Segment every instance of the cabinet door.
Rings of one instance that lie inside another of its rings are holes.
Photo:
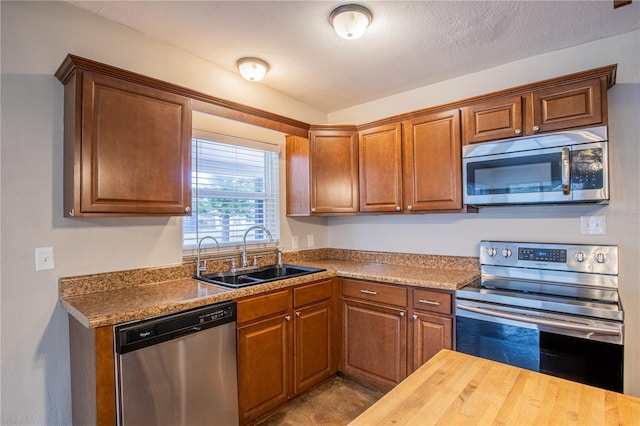
[[[523,134],[523,98],[520,96],[499,99],[464,107],[462,109],[463,125],[462,130],[464,145],[475,143],[516,137]]]
[[[601,124],[606,116],[606,110],[603,115],[602,102],[602,92],[606,97],[606,88],[601,87],[607,82],[598,78],[588,80],[575,83],[564,84],[547,89],[535,91],[533,95],[534,121],[534,131],[544,132],[591,125]]]
[[[413,364],[411,372],[415,370],[427,361],[442,349],[452,349],[452,319],[418,312],[414,312],[412,317],[413,325]]]
[[[335,373],[332,368],[333,339],[332,334],[333,315],[332,300],[312,305],[296,310],[294,320],[295,359],[294,382],[294,393],[297,394],[304,390],[309,388]]]
[[[391,389],[406,377],[407,369],[406,363],[407,359],[406,343],[407,327],[406,310],[357,302],[349,300],[343,300],[342,305],[343,337],[343,354],[341,371],[358,379],[362,380],[382,389]]]
[[[404,202],[408,211],[417,211],[456,210],[462,208],[462,182],[460,128],[459,110],[454,110],[441,113],[429,114],[404,123]]]
[[[402,173],[401,124],[397,123],[365,130],[358,133],[360,192],[360,212],[393,212],[402,210]]]
[[[246,325],[238,327],[237,332],[239,410],[240,414],[240,423],[244,424],[280,405],[288,400],[290,393],[290,368],[291,364],[290,323],[284,314],[273,317]]]
[[[311,160],[311,211],[318,214],[327,213],[358,213],[358,165],[356,132],[344,130],[312,130],[310,134]]]
[[[69,215],[189,215],[191,204],[191,102],[188,98],[92,72],[83,72],[81,119],[78,120],[82,129],[75,144],[73,189],[76,201],[65,209]]]
[[[286,138],[286,212],[287,216],[309,216],[311,212],[310,199],[310,166],[309,139],[300,137],[288,135]]]

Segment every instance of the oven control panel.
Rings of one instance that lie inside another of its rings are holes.
[[[618,275],[618,247],[609,245],[596,245],[520,242],[490,241],[480,241],[480,261],[481,265],[503,266],[566,271],[595,273],[611,275]]]

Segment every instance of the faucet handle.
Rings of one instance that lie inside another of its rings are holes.
[[[235,272],[236,268],[237,268],[236,259],[234,258],[228,258],[230,259],[225,259],[224,262],[229,263],[230,263],[230,270],[231,272]]]
[[[253,266],[258,266],[258,259],[263,257],[264,256],[260,256],[254,255],[253,258]]]
[[[201,272],[205,272],[207,269],[207,259],[203,260],[201,264],[199,262],[197,265],[197,271]]]

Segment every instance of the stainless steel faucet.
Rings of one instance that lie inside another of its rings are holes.
[[[246,268],[248,265],[247,254],[246,239],[249,232],[254,229],[261,229],[266,232],[269,237],[269,242],[273,242],[273,240],[272,236],[270,232],[265,226],[261,225],[253,225],[246,230],[243,237],[243,241],[242,264],[242,268]]]
[[[197,261],[196,272],[196,276],[199,277],[201,276],[201,272],[203,272],[207,270],[207,269],[206,265],[207,261],[205,258],[203,265],[201,265],[201,259],[200,261],[201,251],[201,245],[204,240],[208,238],[214,240],[217,246],[218,252],[220,251],[220,245],[218,241],[215,237],[209,236],[205,236],[199,240],[198,244]]]

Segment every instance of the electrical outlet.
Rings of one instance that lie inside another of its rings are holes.
[[[602,235],[606,233],[605,224],[606,226],[605,216],[581,216],[581,235]]]
[[[292,236],[292,242],[291,240],[292,248],[293,250],[297,250],[299,247],[299,238],[297,235],[293,235],[295,236]]]
[[[314,247],[315,245],[314,239],[314,235],[312,234],[308,234],[307,237],[307,247],[310,248]]]
[[[41,247],[35,249],[35,265],[36,271],[49,270],[54,269],[55,266],[54,261],[53,247]]]

